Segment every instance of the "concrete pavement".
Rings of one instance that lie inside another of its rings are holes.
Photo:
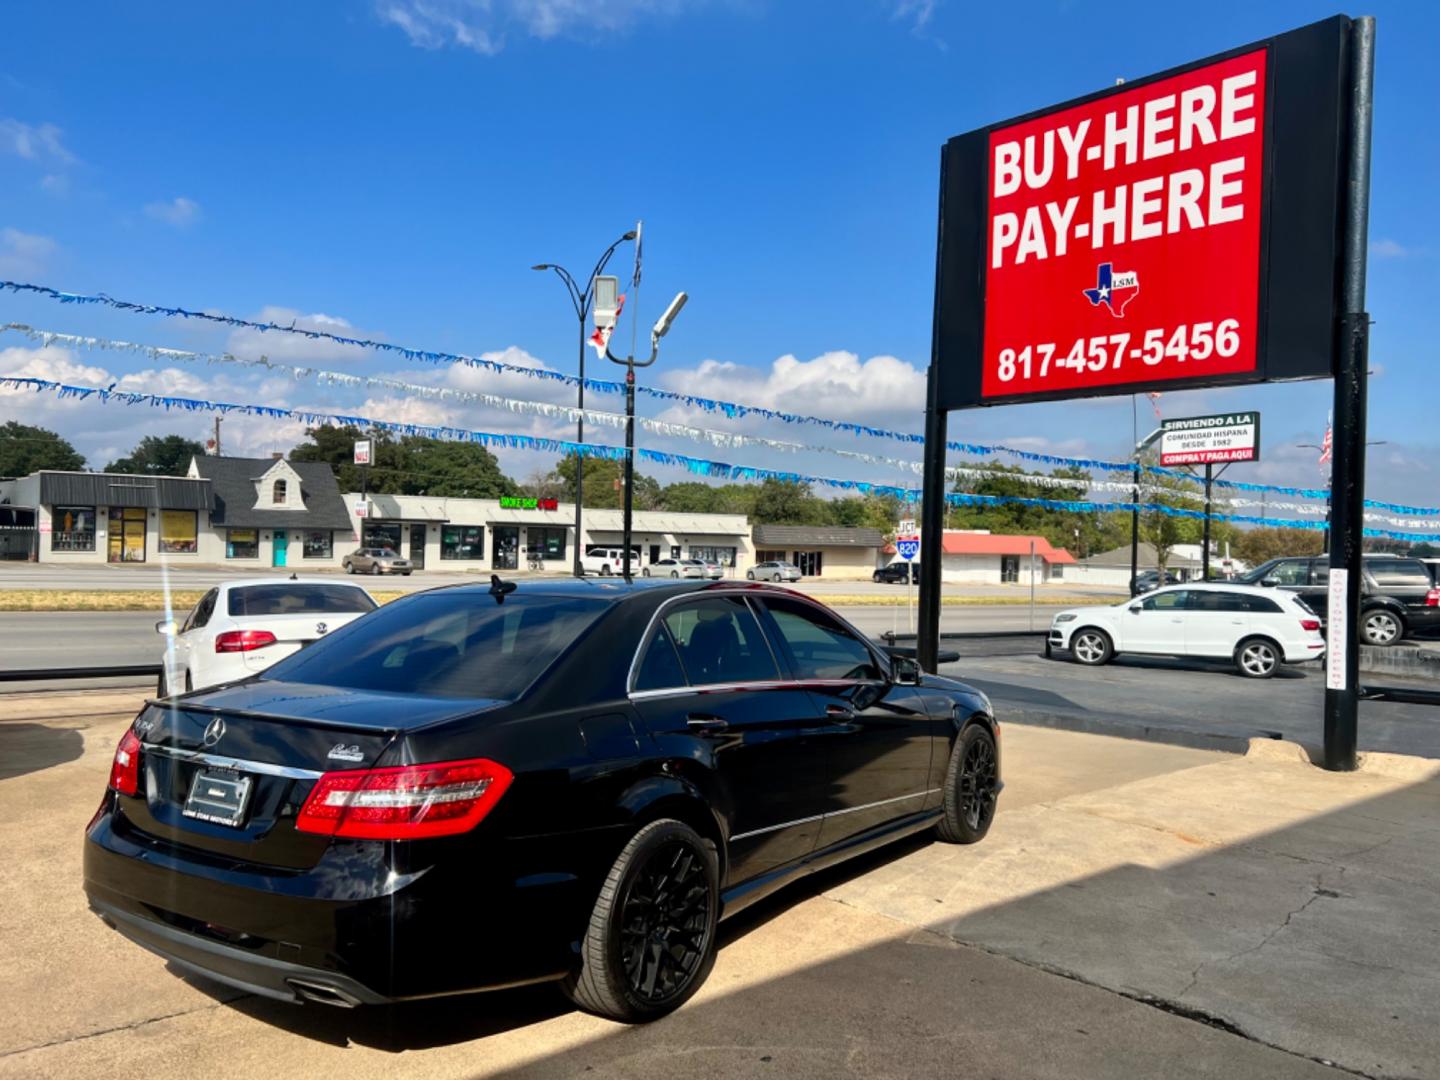
[[[0,1028],[0,1077],[102,1077],[142,1070],[157,1080],[258,1075],[377,1077],[585,1076],[791,1076],[1075,1078],[1234,1077],[1320,1078],[1345,1074],[1312,1059],[1327,1059],[1358,1075],[1420,1077],[1440,1072],[1440,1031],[1432,1021],[1440,990],[1440,941],[1433,924],[1434,840],[1440,833],[1440,770],[1401,759],[1348,777],[1322,773],[1269,743],[1251,758],[1010,725],[1002,738],[1008,786],[991,837],[970,849],[915,841],[812,879],[727,923],[714,975],[695,1000],[673,1017],[645,1028],[625,1028],[570,1011],[545,987],[378,1011],[285,1007],[180,978],[87,913],[79,885],[80,834],[104,783],[110,752],[138,702],[132,694],[33,695],[0,716],[0,842],[9,855],[0,886],[0,966],[7,974],[8,1023]]]

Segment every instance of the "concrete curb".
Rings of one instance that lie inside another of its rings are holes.
[[[1393,675],[1416,679],[1431,680],[1440,684],[1440,650],[1431,649],[1418,646],[1393,646],[1382,648],[1362,646],[1360,650],[1360,670],[1369,673]]]
[[[1151,724],[1142,720],[1017,709],[1008,707],[1000,711],[1001,724],[1017,724],[1077,732],[1243,755],[1249,753],[1252,743],[1274,741],[1264,737],[1212,732]]]

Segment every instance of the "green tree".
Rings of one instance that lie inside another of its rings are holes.
[[[918,507],[906,505],[900,498],[888,495],[870,494],[861,496],[845,497],[833,500],[828,504],[832,523],[840,526],[877,528],[887,535],[892,535],[899,521],[907,517],[918,518]]]
[[[372,439],[372,463],[368,471],[367,489],[374,493],[489,498],[518,494],[522,487],[502,471],[495,457],[484,445],[407,435],[397,438],[383,429],[367,432],[353,426],[313,428],[307,432],[308,442],[300,444],[290,453],[293,461],[325,462],[333,468],[343,491],[361,490],[361,469],[353,464],[353,444],[358,438]]]
[[[967,529],[987,529],[996,533],[1041,535],[1054,546],[1066,549],[1079,556],[1109,549],[1129,539],[1128,515],[1123,528],[1123,536],[1115,515],[1012,503],[953,507],[948,514],[949,527]],[[983,467],[986,476],[959,476],[951,490],[961,493],[1003,498],[1043,499],[1069,502],[1090,500],[1089,473],[1074,467],[1062,467],[1049,474],[1031,473],[1021,467],[993,461]],[[1047,476],[1043,484],[1027,478]]]
[[[176,434],[161,436],[144,436],[130,454],[110,463],[106,468],[106,472],[162,476],[184,476],[194,456],[205,454],[205,448],[201,442]]]
[[[662,496],[663,509],[679,513],[713,513],[720,500],[722,488],[697,481],[685,481],[669,484],[663,489]]]
[[[826,525],[831,522],[830,512],[825,501],[815,496],[808,485],[797,481],[783,481],[767,477],[754,491],[754,502],[749,514],[752,524]]]
[[[604,458],[586,457],[583,470],[584,508],[617,509],[622,506],[624,461]],[[636,471],[634,475],[635,489],[633,503],[635,509],[657,509],[664,493],[658,482]],[[567,454],[557,464],[554,471],[563,485],[563,498],[572,503],[575,499],[577,454]]]
[[[10,421],[0,426],[0,476],[13,477],[22,476],[41,469],[71,471],[84,471],[85,461],[71,443],[53,431]]]
[[[1323,533],[1317,530],[1271,527],[1259,527],[1237,532],[1231,544],[1232,554],[1253,567],[1278,557],[1316,555],[1321,552],[1323,545]]]

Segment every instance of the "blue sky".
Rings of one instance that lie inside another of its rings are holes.
[[[950,135],[1327,16],[1334,7],[1314,3],[1106,4],[1103,17],[1081,2],[963,4],[955,0],[607,0],[360,0],[348,3],[18,5],[8,12],[0,89],[0,277],[248,316],[327,317],[392,341],[574,369],[576,325],[558,281],[527,268],[548,259],[583,274],[608,242],[643,217],[647,233],[641,315],[647,324],[678,288],[692,295],[653,372],[656,382],[718,397],[919,431],[930,340],[939,146]],[[1371,420],[1370,494],[1405,502],[1440,503],[1434,345],[1440,238],[1432,191],[1440,160],[1435,124],[1440,6],[1383,2],[1365,9],[1379,17],[1370,308],[1375,318]],[[384,392],[343,391],[213,367],[170,369],[131,355],[38,348],[0,334],[0,368],[215,397],[351,410],[479,428],[564,435],[555,422]],[[406,366],[401,360],[3,294],[0,321],[187,349],[222,350],[552,401],[565,396],[529,380]],[[1265,463],[1232,469],[1235,478],[1319,484],[1313,453],[1292,444],[1320,441],[1331,386],[1321,382],[1164,396],[1167,416],[1256,407],[1264,412]],[[952,414],[951,437],[1113,458],[1129,448],[1131,399],[1119,398]],[[0,414],[62,429],[99,468],[148,431],[203,431],[204,418],[20,398],[0,395]],[[896,472],[820,454],[786,456],[653,440],[651,445],[739,462],[894,483]],[[297,426],[236,418],[225,427],[230,450],[260,453],[292,444]],[[776,438],[823,441],[818,430],[752,422],[739,427]],[[905,447],[831,435],[833,445],[904,457]],[[521,478],[548,464],[542,456],[509,452],[505,466]],[[712,427],[738,426],[672,409],[664,417]]]

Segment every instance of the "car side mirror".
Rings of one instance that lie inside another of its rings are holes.
[[[920,681],[920,669],[917,661],[909,657],[893,657],[893,668],[894,680],[897,685],[905,685],[909,686],[918,685]]]
[[[1140,614],[1142,611],[1142,605],[1138,604],[1134,604],[1129,607],[1129,612],[1133,614]]]
[[[155,629],[157,633],[168,636],[174,636],[178,631],[178,627],[175,620],[161,620],[155,624]]]

